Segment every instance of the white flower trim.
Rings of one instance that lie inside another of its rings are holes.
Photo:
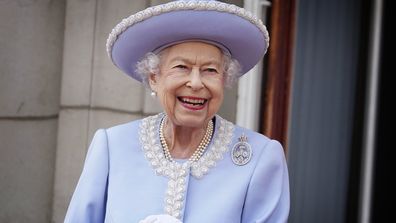
[[[179,219],[181,218],[181,211],[184,205],[184,197],[186,189],[186,184],[187,168],[184,168],[179,165],[179,168],[174,171],[173,170],[174,176],[169,179],[165,197],[165,213]]]
[[[199,179],[208,173],[211,168],[215,167],[217,161],[223,158],[223,154],[227,152],[230,144],[232,140],[232,136],[234,131],[234,125],[218,116],[216,116],[216,125],[218,125],[217,133],[213,137],[213,144],[207,148],[206,152],[197,162],[187,161],[183,163],[179,163],[175,161],[172,162],[165,158],[161,145],[158,139],[159,130],[159,126],[164,114],[159,114],[157,115],[148,117],[142,120],[139,136],[145,156],[157,175],[161,175],[169,178],[165,199],[165,213],[179,219],[181,218],[181,211],[184,205],[184,197],[187,183],[186,178],[189,173],[189,169],[191,168],[191,175]]]
[[[114,27],[108,37],[106,45],[107,53],[110,59],[112,60],[112,56],[111,53],[114,42],[116,41],[119,35],[131,26],[144,20],[146,20],[154,16],[158,15],[172,11],[193,10],[202,11],[213,11],[224,12],[236,15],[244,19],[249,21],[254,24],[263,34],[268,47],[269,43],[269,35],[267,29],[263,23],[261,19],[259,19],[249,11],[235,5],[221,2],[209,1],[193,1],[183,0],[181,1],[171,2],[164,4],[150,7],[143,10],[124,19]]]

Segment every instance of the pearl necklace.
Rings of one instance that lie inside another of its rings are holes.
[[[194,162],[198,161],[204,153],[204,152],[206,148],[209,144],[213,133],[213,120],[209,120],[211,121],[209,122],[204,136],[197,148],[189,159],[189,161]],[[163,130],[166,117],[166,115],[162,120],[160,124],[159,135],[160,133],[160,141],[164,151],[165,158],[169,160],[170,161],[174,161],[172,157],[171,156],[169,149],[164,136]]]

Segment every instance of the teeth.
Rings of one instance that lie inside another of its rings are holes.
[[[187,103],[196,104],[202,104],[206,101],[203,99],[195,99],[185,98],[181,98],[182,101]]]

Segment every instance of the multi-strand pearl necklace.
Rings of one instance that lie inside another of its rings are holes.
[[[209,144],[213,133],[213,120],[210,120],[209,122],[204,136],[197,148],[189,159],[189,161],[194,162],[199,160],[204,153],[206,148]],[[172,158],[167,144],[164,135],[164,125],[166,117],[166,115],[162,120],[160,124],[159,135],[160,133],[160,141],[164,151],[165,158],[169,160],[169,161],[173,161],[173,158]]]

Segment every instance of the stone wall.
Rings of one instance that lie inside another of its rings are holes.
[[[33,222],[41,223],[50,221],[52,201],[54,168],[55,160],[60,88],[64,27],[64,20],[65,2],[60,0],[56,1],[42,0],[31,1],[27,0],[21,0],[15,1],[0,1],[0,133],[0,222]]]

